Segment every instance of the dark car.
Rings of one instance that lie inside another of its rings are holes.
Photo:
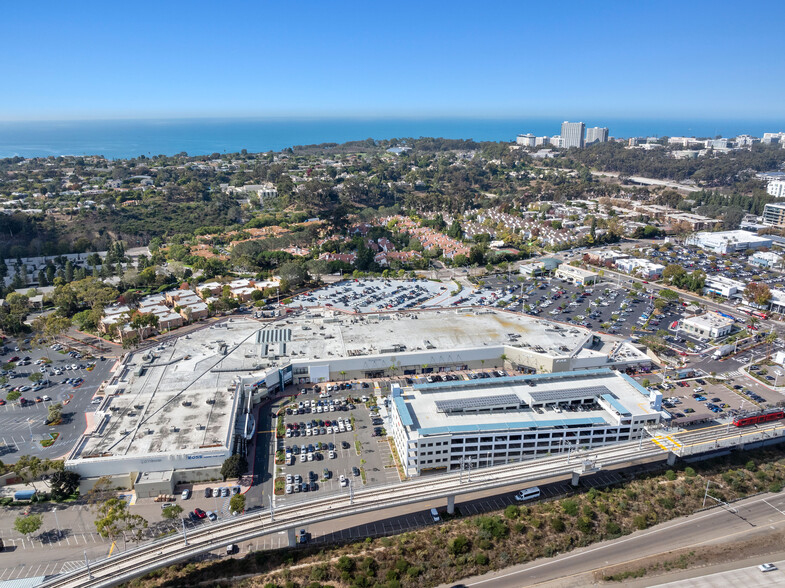
[[[342,448],[345,449],[349,449],[350,447],[350,446],[349,442],[346,441],[342,441]]]
[[[353,467],[352,470],[352,472],[354,476],[358,476],[360,475],[360,471],[357,467]]]
[[[207,487],[204,491],[204,497],[207,498],[211,498],[212,496],[212,489],[211,487]]]

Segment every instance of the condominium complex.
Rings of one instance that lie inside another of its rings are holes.
[[[585,124],[582,122],[571,123],[566,121],[562,123],[560,136],[562,140],[564,148],[570,148],[572,147],[583,148],[584,144]]]

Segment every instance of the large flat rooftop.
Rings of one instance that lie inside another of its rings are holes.
[[[482,310],[445,310],[369,315],[347,315],[337,312],[334,317],[314,316],[315,326],[305,317],[292,319],[292,349],[298,350],[299,355],[311,358],[341,357],[356,354],[374,354],[398,345],[405,346],[407,351],[432,349],[447,350],[476,347],[486,345],[518,344],[558,355],[568,355],[580,349],[591,334],[588,329],[554,323],[540,319],[502,311]],[[302,331],[303,325],[314,330]]]
[[[617,424],[620,416],[640,417],[659,414],[650,408],[648,396],[634,381],[620,374],[604,369],[477,380],[421,384],[403,390],[401,398],[412,423],[411,427],[421,435],[429,435],[518,429]],[[608,409],[595,404],[586,405],[581,410],[569,406],[569,402],[591,398],[603,398]],[[398,402],[399,410],[405,408]]]
[[[233,383],[238,376],[251,373],[258,358],[247,357],[256,348],[255,335],[260,327],[259,322],[243,320],[206,328],[148,351],[133,353],[107,388],[108,397],[95,414],[93,430],[75,458],[98,455],[131,457],[152,454],[226,447],[233,427],[236,401]]]

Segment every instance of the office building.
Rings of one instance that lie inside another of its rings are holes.
[[[572,147],[583,148],[584,144],[585,124],[582,122],[571,123],[571,122],[566,121],[562,123],[560,136],[562,140],[564,148],[570,148]]]
[[[596,143],[603,143],[608,141],[608,128],[604,127],[592,127],[586,129],[586,139],[585,144],[590,145]]]
[[[769,203],[765,205],[763,213],[763,224],[769,226],[781,228],[785,228],[785,204]]]
[[[649,392],[627,375],[602,368],[561,373],[417,384],[404,388],[394,385],[392,389],[391,434],[406,474],[412,476],[431,470],[449,471],[513,463],[563,451],[594,448],[637,439],[644,427],[656,425],[662,416],[651,404]]]

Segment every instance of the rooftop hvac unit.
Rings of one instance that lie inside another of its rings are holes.
[[[199,430],[203,430],[205,429],[205,425],[201,424],[197,424],[196,429]]]
[[[142,410],[144,407],[144,405],[134,405],[134,408],[138,410]]]
[[[170,429],[171,432],[175,433],[179,431],[179,428],[176,426],[171,426]]]
[[[182,404],[182,406],[187,407],[191,406],[192,403],[189,401],[184,401],[180,404]]]
[[[213,399],[208,399],[207,398],[206,403],[211,405],[215,403],[215,400]]]
[[[146,432],[148,435],[152,435],[154,433],[153,429],[147,429]]]

